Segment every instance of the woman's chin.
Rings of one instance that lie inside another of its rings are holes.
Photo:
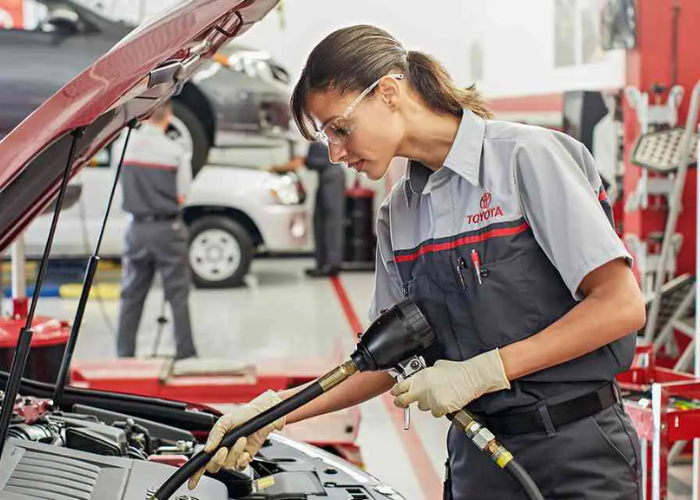
[[[371,164],[366,163],[364,167],[363,172],[368,179],[375,181],[380,180],[385,174],[388,168],[382,168],[376,164],[371,165]]]

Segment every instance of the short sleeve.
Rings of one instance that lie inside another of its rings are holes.
[[[185,197],[189,194],[192,182],[192,154],[189,152],[184,152],[180,157],[177,174],[177,187],[178,195]]]
[[[123,150],[127,133],[127,131],[123,130],[112,143],[110,147],[110,168],[116,170],[119,164]]]
[[[308,153],[311,142],[304,138],[294,126],[286,133],[286,139],[289,145],[290,158],[300,157],[305,158]]]
[[[389,212],[390,198],[380,208],[377,220],[377,242],[375,276],[375,285],[370,307],[369,316],[371,322],[384,310],[392,306],[403,299],[401,281],[393,257],[390,233],[389,218]]]
[[[309,153],[310,148],[312,143],[303,139],[302,141],[296,141],[293,146],[293,156],[298,157],[305,158]]]
[[[576,300],[582,299],[579,289],[582,280],[591,272],[610,261],[623,257],[631,266],[632,258],[614,230],[610,213],[606,213],[607,202],[601,180],[592,157],[583,145],[569,136],[547,130],[538,130],[517,147],[515,157],[515,180],[524,217],[531,227],[537,242],[560,273],[566,285]]]

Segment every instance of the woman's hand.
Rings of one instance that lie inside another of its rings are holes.
[[[282,174],[290,172],[300,170],[301,166],[292,165],[288,164],[284,164],[282,165],[273,165],[269,167],[268,168],[269,171]]]
[[[290,159],[287,163],[279,165],[273,165],[267,168],[269,170],[278,173],[286,173],[300,170],[304,165],[304,158],[297,156]]]
[[[441,417],[449,413],[455,412],[463,408],[471,402],[484,394],[510,388],[510,384],[506,376],[500,357],[498,348],[462,362],[447,361],[441,360],[436,362],[434,366],[426,369],[398,384],[392,389],[391,394],[396,396],[395,405],[404,408],[414,402],[418,402],[418,408],[423,411],[430,411],[436,417]]]
[[[215,474],[222,468],[242,470],[246,468],[262,446],[269,434],[274,430],[281,431],[285,424],[285,419],[283,418],[247,437],[240,438],[231,449],[221,448],[207,464],[190,478],[188,485],[190,490],[194,489],[205,471]],[[273,391],[268,390],[250,402],[223,416],[219,419],[210,432],[204,451],[210,452],[217,448],[224,436],[230,431],[282,401],[281,397]]]

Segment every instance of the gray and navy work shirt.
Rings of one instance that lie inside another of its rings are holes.
[[[442,168],[433,173],[421,163],[410,161],[407,175],[396,185],[379,210],[376,285],[370,314],[373,319],[380,311],[408,296],[418,303],[439,338],[439,349],[432,357],[460,361],[532,336],[565,315],[583,298],[578,288],[586,274],[617,258],[632,260],[612,226],[612,212],[591,155],[583,145],[567,135],[547,129],[505,122],[484,120],[465,110],[454,142]],[[471,410],[487,414],[567,400],[596,389],[630,366],[634,354],[635,338],[633,333],[587,355],[514,381],[510,390],[485,395],[470,405]]]
[[[191,167],[191,154],[184,146],[170,138],[159,128],[145,122],[137,129],[133,130],[125,156],[121,176],[123,195],[123,207],[125,211],[135,216],[176,216],[180,210],[178,196],[186,196],[189,190],[192,178]],[[112,162],[118,161],[121,154],[125,133],[115,144],[112,151]]]

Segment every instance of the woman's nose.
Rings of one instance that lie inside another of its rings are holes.
[[[332,163],[341,163],[343,158],[347,155],[347,150],[341,145],[330,143],[329,146],[329,158]]]

